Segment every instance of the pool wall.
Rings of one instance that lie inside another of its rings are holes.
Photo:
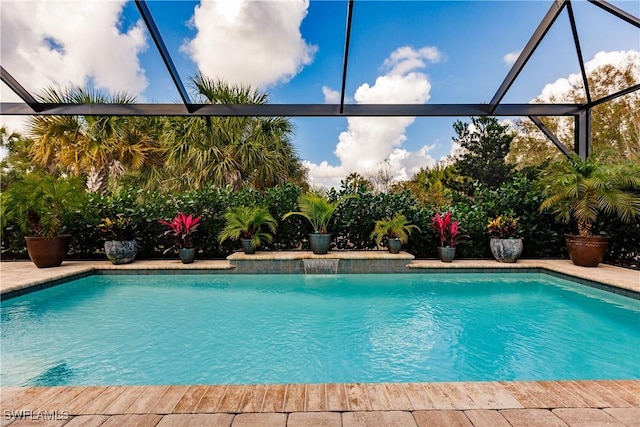
[[[490,260],[456,260],[452,263],[443,263],[438,260],[416,259],[409,253],[390,254],[386,251],[337,251],[324,255],[316,255],[306,251],[284,251],[280,252],[259,252],[254,255],[247,255],[238,252],[231,255],[225,260],[197,260],[192,264],[183,264],[178,260],[142,260],[122,265],[114,265],[107,261],[65,261],[61,267],[46,269],[39,269],[29,262],[0,262],[0,299],[4,300],[94,274],[127,275],[132,274],[161,275],[181,274],[304,274],[304,260],[338,260],[337,274],[371,273],[376,274],[411,273],[423,274],[438,273],[456,273],[479,274],[491,272],[500,273],[543,273],[635,299],[640,299],[640,271],[621,268],[603,264],[596,268],[577,267],[567,260],[534,260],[522,259],[517,263],[506,264]]]

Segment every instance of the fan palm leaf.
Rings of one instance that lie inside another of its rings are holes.
[[[615,214],[622,222],[629,222],[640,215],[640,198],[637,192],[640,187],[640,166],[631,163],[601,164],[588,160],[583,160],[576,155],[570,158],[560,162],[553,163],[544,174],[541,182],[545,187],[546,199],[541,203],[540,210],[550,210],[556,214],[556,219],[563,222],[576,221],[580,235],[587,236],[593,234],[593,227],[600,213],[608,213]]]

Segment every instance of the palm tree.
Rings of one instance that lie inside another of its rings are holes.
[[[29,128],[34,140],[30,152],[35,161],[51,171],[59,168],[72,174],[87,176],[87,186],[90,191],[106,193],[109,177],[114,171],[140,168],[157,147],[152,134],[143,132],[145,118],[117,116],[35,116],[30,119]],[[37,97],[41,103],[117,103],[126,104],[135,102],[135,98],[125,93],[116,93],[109,96],[97,91],[74,87],[60,89],[48,87]]]
[[[200,188],[210,185],[229,186],[235,189],[245,186],[260,189],[290,181],[304,182],[305,172],[292,145],[293,126],[290,119],[282,117],[269,118],[257,117],[198,117],[178,118],[166,118],[162,141],[166,158],[165,170],[168,174],[168,185],[173,189]],[[192,85],[199,102],[214,104],[266,104],[267,94],[246,86],[234,86],[199,75],[193,78]]]
[[[546,198],[540,206],[541,210],[552,210],[556,215],[556,219],[563,222],[576,221],[580,236],[591,236],[599,213],[614,213],[622,222],[629,222],[640,215],[640,198],[637,192],[640,187],[640,168],[637,164],[627,163],[604,164],[594,162],[589,159],[583,160],[575,155],[564,161],[553,163],[543,176],[542,183],[545,187]]]

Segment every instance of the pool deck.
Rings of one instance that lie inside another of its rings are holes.
[[[2,426],[158,426],[162,427],[195,425],[240,427],[248,426],[488,426],[640,426],[640,380],[602,381],[476,382],[375,384],[205,385],[174,386],[0,387],[0,403],[2,410]],[[99,270],[221,270],[234,268],[227,260],[199,260],[186,266],[179,261],[137,261],[131,264],[116,266],[106,261],[65,261],[61,267],[40,270],[28,261],[0,262],[0,293],[7,293]],[[428,270],[442,268],[478,269],[505,268],[538,268],[599,282],[640,293],[640,272],[602,264],[596,268],[576,267],[568,260],[521,260],[516,264],[504,264],[489,260],[456,260],[448,265],[437,260],[412,260],[409,267]],[[360,253],[356,256],[375,258],[375,254]],[[279,258],[289,256],[278,252]]]

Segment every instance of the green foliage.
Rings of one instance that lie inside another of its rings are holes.
[[[535,175],[518,172],[512,180],[493,190],[477,182],[471,195],[452,191],[452,205],[440,208],[420,203],[409,191],[375,193],[364,186],[346,186],[342,189],[329,191],[326,196],[331,203],[344,199],[335,210],[331,219],[331,229],[334,235],[333,249],[375,249],[377,244],[370,238],[377,220],[402,213],[408,222],[420,228],[412,233],[404,249],[420,258],[435,258],[438,238],[430,226],[431,218],[437,211],[450,210],[464,227],[464,233],[472,236],[468,243],[458,247],[458,258],[490,258],[487,224],[491,218],[507,214],[518,218],[522,236],[525,243],[523,257],[566,257],[564,234],[569,231],[569,226],[555,222],[553,213],[537,211],[544,197]],[[220,244],[218,238],[226,223],[224,215],[230,209],[242,206],[265,206],[273,218],[280,218],[298,208],[298,200],[303,190],[295,185],[287,184],[260,191],[248,189],[236,190],[212,187],[176,194],[165,194],[133,188],[128,188],[109,198],[93,192],[81,209],[74,214],[66,229],[72,236],[69,258],[103,258],[102,245],[104,237],[97,227],[104,218],[124,214],[137,224],[140,241],[139,259],[174,257],[162,253],[175,242],[162,234],[165,228],[156,221],[160,218],[169,218],[180,212],[202,216],[202,223],[194,238],[195,246],[199,248],[199,259],[224,258],[235,250],[234,243],[226,240]],[[640,244],[640,233],[637,222],[624,224],[613,214],[602,214],[595,226],[611,235],[609,260],[637,263]],[[287,220],[279,221],[278,232],[273,238],[273,242],[264,244],[266,250],[307,249],[307,234],[313,230],[306,218],[292,214]],[[3,257],[24,256],[24,240],[15,223],[9,221],[5,225],[2,240]]]
[[[540,205],[540,211],[551,210],[556,214],[556,220],[566,223],[570,221],[576,221],[579,235],[588,236],[593,234],[593,227],[601,213],[615,214],[619,220],[625,223],[629,223],[640,215],[640,198],[635,191],[640,190],[640,166],[628,162],[609,164],[599,163],[589,159],[583,160],[575,154],[573,157],[554,163],[546,170],[541,183],[544,187],[546,198]]]
[[[225,214],[226,225],[218,236],[220,243],[226,240],[251,239],[253,247],[257,247],[264,242],[273,242],[273,237],[271,233],[275,233],[277,228],[278,223],[269,212],[266,208],[257,206],[242,206],[229,209]],[[268,229],[265,232],[264,228]]]
[[[414,234],[406,246],[407,250],[420,257],[435,256],[436,247],[429,244],[432,234],[428,226],[432,212],[431,208],[422,206],[412,195],[409,191],[378,193],[373,192],[362,186],[356,188],[346,185],[339,191],[333,189],[328,192],[330,200],[337,200],[345,196],[354,195],[358,196],[347,199],[338,206],[333,218],[333,225],[335,237],[333,243],[333,249],[376,249],[375,243],[370,237],[376,221],[381,218],[390,217],[399,212],[403,213],[409,222],[414,224],[426,232]]]
[[[355,195],[348,195],[341,197],[337,200],[333,201],[329,201],[327,195],[315,192],[307,192],[299,197],[298,201],[299,211],[292,211],[285,214],[281,219],[286,219],[293,215],[298,215],[307,219],[311,225],[314,233],[326,234],[328,231],[328,224],[335,211],[342,201]]]
[[[63,178],[50,175],[36,174],[31,173],[16,181],[2,193],[2,226],[5,227],[9,221],[17,225],[23,233],[33,233],[37,236],[48,238],[53,238],[61,234],[69,223],[73,214],[83,206],[86,195],[83,182],[76,178]]]
[[[506,163],[505,159],[509,151],[514,135],[508,132],[509,126],[499,124],[498,119],[494,117],[472,117],[472,124],[456,121],[453,126],[457,136],[452,139],[461,146],[462,152],[455,162],[455,168],[462,174],[469,176],[473,179],[482,183],[490,188],[496,188],[509,180],[512,174],[511,167]]]
[[[490,219],[506,213],[519,219],[520,235],[524,240],[524,246],[523,257],[558,257],[566,255],[564,240],[564,233],[568,231],[567,227],[555,222],[552,214],[544,212],[538,212],[538,208],[544,197],[538,187],[536,176],[530,177],[519,171],[512,180],[493,190],[477,183],[471,196],[458,193],[452,206],[456,216],[464,221],[465,229],[471,237],[469,244],[460,247],[460,257],[490,257],[489,246],[489,236],[486,226]]]
[[[376,244],[380,245],[384,237],[391,238],[398,238],[402,244],[407,243],[407,242],[412,231],[414,230],[421,231],[415,224],[410,224],[405,215],[398,213],[396,213],[392,218],[387,217],[381,220],[377,220],[375,223],[374,229],[370,235],[371,238],[375,240]]]

